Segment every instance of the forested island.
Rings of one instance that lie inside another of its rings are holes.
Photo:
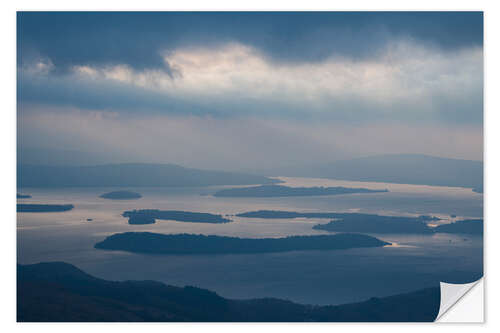
[[[75,207],[71,204],[17,204],[17,212],[61,212],[68,211],[74,208]]]
[[[391,244],[370,236],[359,234],[346,234],[303,236],[293,236],[281,238],[243,238],[211,235],[179,234],[163,234],[144,232],[127,232],[112,235],[94,245],[96,249],[117,250],[142,253],[169,254],[232,254],[278,252],[301,250],[329,250],[362,247],[379,247]]]
[[[236,216],[241,217],[253,218],[276,219],[306,218],[324,218],[341,219],[350,217],[365,218],[380,217],[384,217],[393,218],[390,216],[383,216],[374,214],[356,213],[323,212],[299,212],[289,211],[267,210],[260,210],[258,211],[253,211],[236,214]],[[410,220],[433,221],[440,220],[438,217],[425,215],[422,215],[418,217],[396,217],[399,219],[406,220]]]
[[[117,200],[123,200],[138,199],[142,197],[142,195],[138,193],[130,191],[113,191],[111,192],[105,193],[99,196],[101,198]]]
[[[439,218],[432,216],[406,217],[396,216],[385,216],[373,214],[353,213],[319,212],[303,212],[283,211],[261,210],[260,211],[246,212],[235,215],[241,217],[254,218],[277,219],[306,218],[323,218],[334,219],[330,223],[314,225],[313,229],[340,232],[380,233],[421,233],[425,234],[432,233],[433,229],[428,226],[426,222],[439,220]]]
[[[373,193],[388,192],[388,189],[376,190],[361,188],[331,187],[291,187],[280,185],[262,185],[260,186],[247,187],[224,189],[218,191],[213,195],[216,197],[280,197],[303,196],[314,196],[335,195],[361,193]]]
[[[457,221],[453,223],[440,225],[434,228],[435,233],[443,233],[466,234],[483,234],[483,219],[471,219],[469,220],[465,220]]]
[[[448,224],[443,224],[436,227],[428,227],[427,222],[440,220],[440,218],[433,216],[423,215],[416,217],[386,216],[373,214],[353,213],[319,212],[302,212],[284,211],[261,210],[235,214],[239,217],[253,218],[274,219],[313,218],[321,218],[334,219],[328,223],[315,225],[312,229],[336,232],[377,233],[409,233],[414,234],[448,233],[483,234],[483,220],[479,219],[463,220]]]
[[[244,300],[235,300],[224,298],[211,291],[190,286],[176,287],[153,281],[108,281],[91,276],[72,265],[62,262],[51,262],[28,265],[17,265],[17,320],[21,322],[141,322],[145,321],[154,322],[190,322],[310,322],[433,322],[439,312],[440,294],[439,287],[425,289],[405,294],[379,298],[372,298],[363,302],[332,306],[304,305],[284,300],[272,298]]]
[[[30,198],[33,196],[26,194],[17,193],[17,199],[21,199]]]
[[[182,222],[205,223],[227,223],[232,221],[222,216],[223,215],[215,214],[194,212],[171,210],[143,209],[145,210],[138,210],[126,211],[121,215],[129,218],[128,224],[152,224],[156,222],[156,219],[163,220],[172,220]]]

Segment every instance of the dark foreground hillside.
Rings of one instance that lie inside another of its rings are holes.
[[[102,280],[91,276],[72,265],[61,262],[52,262],[29,265],[18,265],[17,274],[17,320],[24,322],[97,321],[130,321],[134,322],[147,321],[260,321],[269,322],[278,321],[293,322],[316,321],[433,321],[439,310],[440,296],[439,287],[421,290],[411,293],[381,298],[372,298],[364,302],[333,306],[319,306],[303,305],[279,299],[230,300],[219,296],[214,292],[193,287],[175,287],[152,281],[132,281],[118,282]]]

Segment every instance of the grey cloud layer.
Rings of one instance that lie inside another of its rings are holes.
[[[201,167],[241,169],[307,164],[307,161],[332,161],[337,159],[386,153],[418,153],[469,159],[482,159],[483,84],[482,13],[259,13],[214,13],[210,15],[201,13],[140,14],[92,13],[88,14],[20,13],[18,17],[18,140],[20,146],[92,151],[130,157],[130,161],[169,162]]]
[[[168,68],[160,57],[163,51],[188,46],[213,46],[230,42],[242,43],[256,48],[276,62],[311,62],[322,61],[332,56],[342,56],[359,59],[367,59],[385,48],[387,44],[396,40],[407,39],[444,51],[455,51],[465,47],[483,47],[483,16],[481,12],[266,12],[213,12],[199,13],[193,12],[116,13],[110,12],[43,12],[19,12],[17,16],[19,64],[29,62],[38,57],[49,57],[60,70],[77,64],[93,65],[126,64],[138,69],[151,68]]]
[[[54,74],[53,65],[33,68],[23,68],[18,71],[18,102],[73,106],[82,109],[98,109],[143,114],[165,114],[208,115],[219,117],[257,116],[273,118],[288,118],[319,121],[330,120],[353,122],[393,121],[433,123],[482,123],[483,96],[482,50],[478,48],[464,49],[451,55],[437,52],[409,42],[402,42],[390,46],[378,57],[363,61],[333,58],[313,64],[283,64],[278,66],[268,60],[257,50],[243,44],[228,44],[215,48],[191,48],[179,49],[164,56],[164,60],[170,63],[175,72],[174,76],[161,70],[137,70],[125,65],[93,67],[89,66],[74,66],[67,74]]]

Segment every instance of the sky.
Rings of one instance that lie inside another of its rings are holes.
[[[482,161],[483,149],[483,16],[481,12],[142,12],[71,12],[17,12],[17,64],[18,146],[27,149],[74,151],[105,156],[109,162],[150,162],[173,163],[191,167],[244,170],[327,163],[335,160],[382,154],[412,153]]]

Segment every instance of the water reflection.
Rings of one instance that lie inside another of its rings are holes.
[[[233,222],[225,224],[212,224],[159,221],[152,225],[129,225],[121,215],[124,210],[149,208],[184,210],[230,215],[253,210],[267,209],[297,211],[354,212],[412,216],[421,215],[434,215],[446,220],[432,223],[446,223],[457,219],[482,217],[482,195],[460,188],[357,182],[304,178],[281,178],[288,186],[340,186],[390,189],[388,193],[359,194],[290,198],[217,198],[209,195],[222,187],[200,188],[135,188],[143,197],[137,200],[117,201],[102,199],[98,195],[116,189],[110,188],[18,189],[23,193],[31,194],[32,198],[18,200],[22,202],[45,203],[73,203],[75,207],[73,211],[58,213],[18,213],[18,263],[25,263],[57,260],[68,261],[97,276],[109,279],[154,279],[177,285],[194,285],[215,290],[224,296],[237,298],[280,297],[305,303],[332,304],[362,300],[374,296],[383,296],[431,286],[441,281],[453,283],[471,281],[482,275],[482,238],[447,234],[424,235],[373,235],[393,244],[384,248],[331,251],[300,251],[252,255],[210,255],[200,256],[144,255],[96,250],[92,246],[109,234],[128,231],[145,231],[165,233],[184,233],[211,234],[254,238],[322,234],[328,232],[311,229],[314,224],[327,223],[330,219],[279,219],[275,220],[230,216]]]

